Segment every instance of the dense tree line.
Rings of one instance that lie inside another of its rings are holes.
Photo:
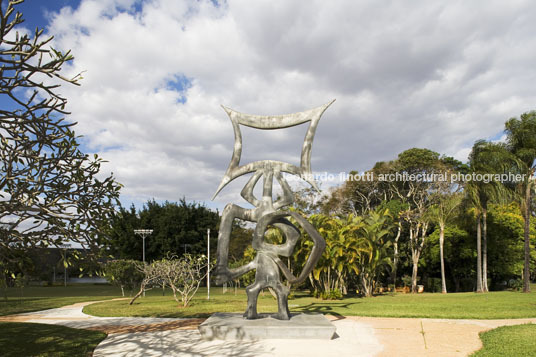
[[[159,203],[153,200],[149,201],[138,211],[133,205],[128,209],[120,206],[110,221],[110,228],[109,237],[101,242],[108,254],[118,259],[131,259],[138,260],[142,259],[143,242],[141,237],[134,234],[134,229],[152,229],[153,233],[145,239],[146,261],[151,261],[165,258],[169,253],[179,257],[187,253],[196,255],[207,253],[207,229],[211,229],[211,246],[215,250],[217,243],[217,229],[219,222],[219,215],[217,211],[213,211],[200,204],[187,202],[184,198],[177,202],[169,202]]]
[[[397,227],[392,242],[384,252],[390,264],[391,275],[380,277],[380,284],[400,285],[399,276],[415,291],[419,282],[430,290],[449,291],[471,290],[485,293],[490,287],[497,289],[509,284],[523,287],[523,291],[530,291],[529,282],[535,278],[536,256],[534,252],[534,223],[529,219],[535,215],[534,194],[534,177],[536,153],[536,112],[530,112],[509,120],[505,123],[506,143],[499,143],[480,140],[474,144],[467,165],[427,149],[412,148],[401,153],[393,161],[376,163],[372,169],[358,177],[354,171],[350,179],[324,196],[314,208],[327,217],[343,217],[350,214],[363,216],[389,206]]]

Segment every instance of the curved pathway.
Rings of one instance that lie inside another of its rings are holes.
[[[479,332],[502,326],[526,323],[536,323],[536,318],[528,319],[496,320],[465,320],[406,318],[380,318],[351,316],[338,318],[330,317],[337,328],[337,336],[331,340],[288,340],[220,341],[203,341],[196,327],[205,319],[109,317],[96,317],[82,313],[83,307],[96,302],[86,302],[43,311],[0,317],[0,321],[12,321],[57,324],[70,327],[105,331],[109,336],[95,348],[94,356],[256,356],[301,356],[305,357],[333,355],[338,357],[353,356],[465,356],[481,347]]]

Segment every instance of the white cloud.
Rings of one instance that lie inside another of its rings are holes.
[[[125,186],[125,200],[151,198],[177,200],[182,197],[203,201],[209,201],[231,158],[233,139],[232,127],[220,104],[251,114],[280,114],[308,109],[337,98],[321,120],[313,148],[313,170],[335,172],[369,169],[376,161],[393,159],[400,151],[413,147],[426,147],[464,160],[475,139],[495,137],[502,129],[506,119],[532,109],[536,98],[533,88],[536,76],[532,60],[536,57],[536,24],[530,17],[536,6],[529,1],[499,2],[454,2],[434,1],[378,3],[374,1],[313,1],[306,3],[295,1],[228,1],[217,6],[209,1],[154,0],[150,1],[83,0],[77,9],[64,8],[49,24],[49,33],[56,35],[56,46],[73,51],[76,58],[70,73],[85,71],[82,87],[63,86],[62,91],[69,99],[72,120],[77,121],[77,132],[84,135],[88,147],[110,161],[107,166]],[[251,134],[248,158],[260,150],[264,156],[290,157],[302,143],[303,131],[296,130],[280,137],[280,147],[267,142],[271,135]],[[218,202],[230,201],[241,188],[232,186],[223,191]]]

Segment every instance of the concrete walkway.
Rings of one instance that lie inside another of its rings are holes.
[[[337,336],[331,340],[278,340],[234,341],[203,341],[196,328],[204,319],[154,318],[99,317],[87,315],[82,312],[83,307],[94,302],[87,302],[43,311],[0,317],[0,321],[12,321],[56,324],[76,328],[99,330],[107,332],[109,336],[97,346],[94,356],[242,356],[246,357],[267,356],[291,356],[295,357],[332,356],[465,356],[480,348],[481,343],[477,333],[501,326],[528,323],[536,323],[536,318],[507,320],[459,320],[407,318],[333,317],[332,321],[337,328]]]

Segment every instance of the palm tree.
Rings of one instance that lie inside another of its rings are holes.
[[[387,249],[391,244],[393,229],[395,226],[387,209],[382,211],[374,211],[370,212],[363,222],[364,224],[357,231],[358,236],[357,245],[353,250],[359,252],[359,257],[358,261],[361,281],[362,286],[366,296],[372,296],[380,273],[387,266],[391,266],[391,260]]]
[[[339,291],[343,294],[347,294],[347,281],[348,277],[351,272],[358,274],[358,265],[355,263],[358,256],[357,246],[353,243],[357,239],[354,232],[360,227],[362,221],[361,217],[350,214],[344,218],[339,218],[320,214],[316,214],[309,217],[309,220],[326,241],[326,247],[324,253],[310,276],[311,283],[318,292],[330,294],[332,292]],[[294,257],[295,261],[304,263],[311,248],[312,243],[308,240],[299,240],[303,242],[296,246]]]
[[[465,186],[465,191],[473,206],[477,222],[477,292],[488,292],[487,276],[487,221],[488,205],[492,202],[503,202],[508,196],[508,192],[505,187],[501,182],[494,180],[472,180]],[[495,143],[482,140],[478,140],[473,146],[469,159],[470,168],[473,173],[482,175],[499,174],[510,168],[514,160],[507,150],[505,145],[501,143]]]
[[[536,111],[532,111],[521,115],[520,119],[512,118],[505,123],[505,131],[507,135],[507,144],[510,151],[518,159],[517,164],[519,172],[524,175],[523,180],[515,186],[524,222],[524,251],[523,292],[530,292],[530,246],[529,242],[530,236],[530,219],[531,213],[532,191],[534,188],[534,174],[536,170],[535,159],[536,161]]]
[[[482,279],[482,212],[482,206],[480,198],[481,194],[481,188],[478,184],[478,182],[470,181],[465,187],[465,191],[473,207],[477,225],[477,235],[476,239],[477,247],[477,271],[476,292],[483,292]]]
[[[384,209],[388,209],[391,216],[396,225],[397,232],[393,240],[393,252],[391,278],[392,283],[394,288],[396,288],[397,278],[397,271],[399,256],[399,242],[402,232],[404,218],[401,213],[409,209],[409,203],[404,203],[397,199],[393,199],[388,201],[383,201],[378,208],[380,210]]]
[[[437,193],[436,203],[432,208],[430,213],[439,226],[440,230],[439,235],[440,257],[441,274],[442,284],[442,293],[447,293],[445,273],[444,254],[444,246],[445,228],[447,223],[453,215],[461,202],[462,198],[461,194],[458,192],[445,191],[440,188]],[[445,185],[443,188],[450,189],[450,185]]]

